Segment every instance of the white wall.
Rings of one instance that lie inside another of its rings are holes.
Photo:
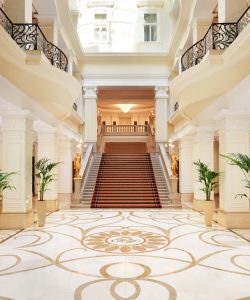
[[[82,1],[81,8],[81,14],[78,25],[79,35],[83,45],[85,52],[159,52],[166,51],[166,43],[168,35],[168,25],[169,19],[165,17],[167,13],[167,9],[166,0],[162,0],[163,7],[151,6],[153,7],[137,7],[137,1],[133,0],[114,0],[114,7],[108,7],[100,6],[92,7],[88,7],[86,3],[88,1]],[[109,26],[109,38],[107,43],[96,43],[93,39],[93,22],[95,13],[106,13]],[[157,13],[158,23],[158,38],[157,42],[144,42],[144,30],[143,26],[144,18],[144,12],[148,12]]]
[[[147,121],[149,122],[149,114],[150,110],[148,113],[126,113],[128,114],[123,113],[107,112],[103,113],[100,109],[100,113],[102,114],[102,120],[101,118],[102,123],[104,120],[106,123],[106,125],[112,125],[114,120],[115,121],[117,122],[116,125],[120,125],[120,119],[123,118],[130,118],[131,122],[131,123],[127,125],[134,125],[134,121],[138,122],[137,123],[137,125],[144,125],[146,120]]]

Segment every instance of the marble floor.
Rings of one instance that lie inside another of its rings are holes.
[[[0,299],[31,300],[41,299],[56,300],[84,299],[89,300],[165,300],[169,299],[196,300],[250,299],[250,242],[238,235],[219,226],[215,223],[212,228],[206,228],[203,223],[203,216],[189,209],[173,210],[87,210],[62,210],[48,216],[45,228],[40,228],[36,225],[26,230],[15,232],[4,241],[0,243]]]

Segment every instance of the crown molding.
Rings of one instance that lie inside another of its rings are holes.
[[[144,7],[153,8],[162,8],[164,5],[164,1],[160,1],[148,0],[138,0],[137,3],[137,7],[140,8],[146,8]]]
[[[104,0],[100,1],[94,0],[90,0],[87,2],[87,6],[88,8],[103,7],[107,7],[112,8],[114,5],[114,1],[110,0]]]

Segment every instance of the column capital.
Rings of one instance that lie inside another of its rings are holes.
[[[220,123],[220,127],[223,128],[223,127],[228,130],[243,130],[250,129],[250,113],[246,111],[236,111],[234,112],[228,109],[225,109],[220,111],[215,115],[214,119],[219,121]]]
[[[194,142],[197,141],[213,142],[214,141],[214,137],[216,129],[211,127],[196,127],[194,131]]]
[[[24,130],[26,126],[26,121],[32,121],[33,119],[31,114],[30,111],[26,110],[7,110],[3,113],[2,120],[3,118],[2,126],[2,130],[5,131],[9,130],[12,131],[20,130]]]
[[[157,99],[162,98],[166,99],[170,96],[168,94],[169,88],[170,87],[164,86],[157,86],[159,87],[155,87],[155,98]]]
[[[96,86],[90,86],[86,87],[87,86],[83,87],[84,94],[83,98],[84,96],[84,99],[96,99],[97,97],[97,90]]]
[[[36,122],[35,120],[33,127],[35,131],[39,134],[51,134],[56,132],[56,128],[48,125],[43,122],[39,120],[37,120]]]

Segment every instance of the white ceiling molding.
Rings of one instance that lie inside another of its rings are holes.
[[[88,8],[101,7],[113,7],[114,5],[114,1],[112,0],[103,0],[99,1],[95,0],[90,0],[87,2],[87,6]]]
[[[144,7],[153,8],[162,8],[164,5],[164,1],[160,1],[148,0],[138,0],[137,3],[137,7],[140,8],[146,8]]]

